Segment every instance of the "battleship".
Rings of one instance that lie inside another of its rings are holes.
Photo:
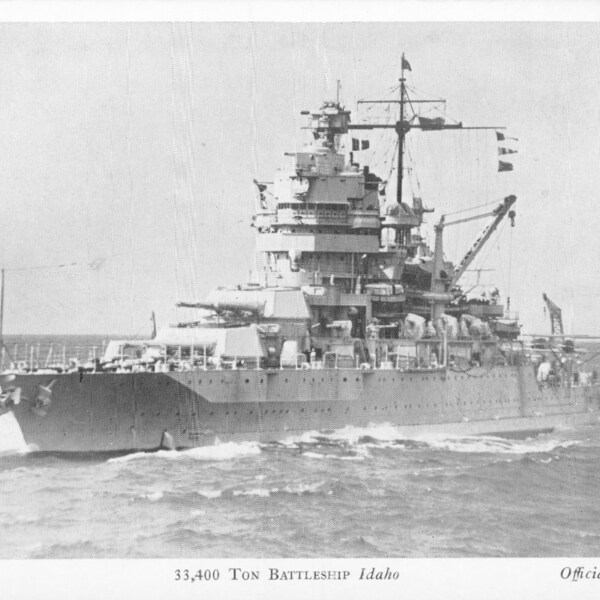
[[[403,55],[399,81],[392,98],[360,101],[358,106],[385,107],[388,118],[354,121],[338,96],[315,111],[304,111],[310,143],[286,156],[287,163],[270,182],[255,181],[256,211],[251,221],[256,233],[255,267],[247,283],[214,289],[204,300],[187,299],[177,304],[195,317],[159,329],[148,340],[124,339],[111,341],[100,356],[87,362],[69,361],[68,357],[43,365],[4,354],[0,401],[0,432],[14,431],[34,450],[56,452],[122,452],[188,448],[232,441],[278,442],[308,432],[331,432],[347,426],[394,425],[399,436],[440,435],[528,435],[597,421],[600,416],[600,386],[580,352],[561,330],[546,338],[525,342],[519,322],[496,287],[474,297],[463,284],[464,276],[501,224],[515,226],[517,196],[511,194],[487,204],[481,212],[452,220],[449,215],[435,215],[433,248],[422,233],[426,215],[434,212],[423,197],[402,192],[408,170],[406,143],[413,130],[433,137],[447,130],[494,129],[498,140],[506,139],[501,127],[467,127],[430,111],[446,101],[415,98],[406,80],[411,67]],[[375,140],[359,138],[381,130],[393,151],[393,184],[357,159]],[[447,259],[443,248],[446,228],[479,219],[485,221],[480,232],[455,263]],[[504,154],[512,151],[499,148],[499,171],[513,169]],[[554,326],[560,312],[548,298]]]

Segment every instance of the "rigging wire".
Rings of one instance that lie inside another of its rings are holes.
[[[191,25],[187,23],[184,31],[185,39],[185,71],[184,80],[186,95],[186,122],[187,128],[186,142],[188,158],[186,162],[188,195],[186,206],[186,211],[189,217],[187,230],[188,234],[188,245],[191,249],[189,276],[189,284],[193,297],[197,296],[197,286],[196,263],[195,259],[198,255],[198,231],[196,215],[194,210],[197,185],[196,178],[197,169],[195,167],[196,163],[197,151],[195,142],[194,127],[195,104],[194,85],[193,39],[191,29]]]
[[[415,94],[420,96],[424,96],[435,101],[439,101],[441,103],[445,103],[445,100],[427,92],[417,87],[412,84],[406,84],[405,88]]]
[[[489,202],[462,209],[455,211],[444,213],[446,217],[447,216],[451,216],[463,213],[493,205],[497,205],[501,200],[494,200]]]
[[[96,271],[100,270],[108,258],[99,258],[91,261],[79,261],[63,263],[41,265],[22,267],[14,267],[2,268],[6,272],[24,272],[46,270],[69,268],[81,266],[87,266],[91,270]],[[120,255],[112,255],[110,258],[117,256],[125,256],[125,254]]]
[[[495,239],[496,245],[490,243],[485,254],[481,254],[476,260],[475,263],[478,268],[473,270],[480,270],[482,265],[486,264],[491,254],[496,248],[500,248],[499,240],[503,233],[507,225],[508,221],[504,221],[500,226],[495,233]],[[499,265],[499,269],[501,273],[501,277],[505,283],[505,281],[502,262],[500,260]]]
[[[418,174],[417,170],[414,168],[415,164],[415,160],[413,159],[413,155],[412,146],[413,144],[412,141],[406,145],[407,155],[409,162],[412,166],[409,171],[409,181],[411,188],[411,192],[414,197],[422,197],[422,191]]]

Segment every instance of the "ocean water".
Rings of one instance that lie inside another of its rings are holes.
[[[11,454],[0,457],[0,558],[101,558],[364,557],[505,557],[593,556],[600,554],[600,426],[564,430],[532,439],[512,440],[483,436],[402,440],[391,425],[361,429],[349,427],[324,437],[312,432],[282,444],[231,443],[185,451],[163,451],[112,457],[69,457],[47,454]]]
[[[0,454],[0,558],[180,558],[450,557],[536,557],[600,555],[600,424],[557,431],[530,439],[512,440],[487,436],[402,438],[392,425],[342,429],[326,436],[313,431],[279,444],[229,443],[184,451],[164,451],[116,456],[66,455],[22,451]],[[98,346],[102,338],[48,338],[48,345]],[[20,340],[16,343],[36,346],[33,341]]]

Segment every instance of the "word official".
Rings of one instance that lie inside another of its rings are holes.
[[[574,582],[587,579],[600,579],[600,572],[597,567],[593,567],[593,569],[586,569],[583,567],[579,566],[575,568],[565,567],[561,570],[560,575],[563,580],[570,580]]]

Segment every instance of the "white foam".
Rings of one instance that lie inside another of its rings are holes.
[[[310,452],[304,452],[302,455],[309,458],[322,459],[326,456],[325,455],[320,453]]]
[[[199,460],[208,460],[213,461],[224,460],[228,460],[239,457],[257,455],[261,452],[260,446],[255,442],[242,442],[238,443],[232,442],[228,442],[212,446],[207,446],[195,448],[177,453]]]
[[[342,444],[357,445],[360,439],[364,437],[370,437],[380,441],[392,441],[404,437],[397,428],[389,424],[384,424],[370,425],[366,427],[345,426],[345,427],[325,433],[321,431],[313,430],[305,432],[301,434],[290,436],[279,443],[282,445],[289,448],[297,448],[303,444],[317,444],[324,439]]]
[[[354,448],[354,454],[350,455],[340,455],[332,454],[327,456],[327,458],[338,460],[351,461],[362,461],[367,458],[371,458],[368,447],[359,445]]]
[[[447,436],[443,437],[420,437],[421,441],[426,442],[431,448],[453,452],[474,453],[526,454],[533,453],[548,453],[560,448],[567,448],[580,442],[574,441],[568,441],[560,442],[556,439],[540,438],[525,440],[517,440],[507,439],[491,436]]]
[[[291,494],[295,494],[300,495],[306,493],[313,493],[325,484],[324,480],[319,482],[307,484],[308,483],[290,484],[286,485],[283,489],[284,492]]]
[[[358,445],[357,452],[362,448],[390,448],[402,450],[406,449],[406,445],[398,442],[398,440],[411,440],[427,444],[431,448],[456,452],[525,454],[530,453],[547,453],[559,448],[565,448],[581,442],[575,441],[560,441],[555,438],[539,437],[523,440],[506,439],[501,437],[480,435],[465,436],[429,433],[425,434],[409,435],[390,423],[361,427],[347,426],[326,436],[333,441],[339,440],[354,446],[362,439],[371,437],[374,441]]]
[[[164,497],[164,492],[160,490],[152,492],[151,492],[144,494],[143,494],[139,497],[152,501],[157,501]]]
[[[219,490],[208,490],[202,489],[197,492],[202,496],[208,499],[213,499],[221,497],[223,491]]]
[[[12,411],[9,411],[0,416],[0,453],[4,454],[21,453],[28,453],[30,449],[25,440],[22,432],[17,420]]]
[[[245,490],[235,490],[232,494],[234,497],[245,496],[268,497],[279,492],[295,495],[301,495],[307,493],[313,493],[325,484],[324,480],[314,483],[307,483],[289,484],[282,488],[274,487],[269,489],[267,488],[253,488]]]
[[[388,423],[374,424],[365,427],[347,426],[331,433],[325,434],[314,431],[308,432],[299,437],[286,439],[286,446],[300,443],[318,442],[318,438],[325,438],[332,441],[348,444],[356,450],[358,456],[328,456],[342,460],[360,460],[369,457],[368,453],[362,454],[361,449],[377,448],[405,450],[408,445],[397,442],[401,440],[411,440],[424,443],[434,449],[446,450],[451,452],[525,454],[530,453],[547,453],[560,448],[565,448],[581,442],[575,441],[560,441],[546,436],[523,440],[517,440],[491,436],[479,435],[467,436],[432,433],[412,435],[408,435],[398,427]],[[323,458],[321,454],[305,452],[304,456],[316,458]],[[373,440],[359,445],[359,440],[369,438]]]
[[[401,435],[396,427],[388,423],[384,424],[370,425],[366,427],[357,427],[348,425],[332,432],[325,433],[314,430],[305,432],[300,435],[291,436],[282,441],[281,444],[287,447],[296,447],[301,444],[308,444],[317,442],[321,439],[327,439],[336,442],[343,442],[352,445],[357,444],[360,439],[364,437],[371,437],[378,440],[385,441],[390,441],[405,437]]]
[[[317,437],[325,437],[316,430],[312,430],[296,435],[292,435],[279,442],[282,446],[294,448],[300,444],[315,443]]]
[[[236,490],[233,492],[233,496],[252,496],[265,497],[269,497],[272,492],[274,493],[278,491],[278,488],[274,488],[271,490],[263,488],[254,488],[256,489],[242,490]]]
[[[350,444],[357,444],[361,438],[369,437],[382,442],[392,441],[406,437],[401,435],[398,428],[389,423],[384,423],[363,427],[347,426],[334,432],[328,436],[333,440],[338,440],[346,442]]]
[[[167,450],[161,450],[154,452],[138,452],[119,457],[109,459],[108,462],[115,463],[120,463],[143,459],[161,459],[174,460],[191,459],[205,461],[216,461],[229,460],[240,457],[260,454],[261,450],[258,444],[254,442],[243,442],[239,443],[231,442],[209,446],[204,446],[181,451]]]

